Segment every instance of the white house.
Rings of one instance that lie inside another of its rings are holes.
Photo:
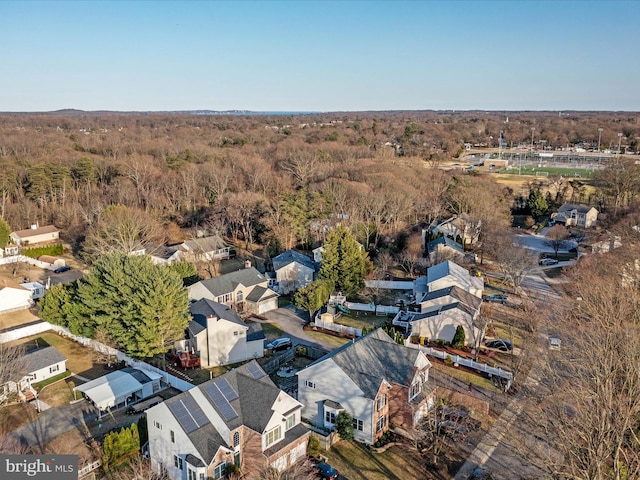
[[[188,325],[187,331],[188,339],[178,343],[177,348],[184,350],[193,351],[200,356],[202,367],[209,367],[241,362],[250,359],[263,357],[265,336],[259,323],[246,324],[231,307],[206,299],[201,299],[191,304],[190,311],[192,318]]]
[[[278,388],[256,362],[252,361],[207,382],[194,387],[146,411],[148,427],[149,455],[153,470],[158,473],[164,472],[174,480],[199,480],[205,478],[219,479],[225,477],[228,464],[236,464],[247,475],[257,478],[268,467],[283,470],[305,456],[310,432],[300,423],[302,404]]]
[[[129,367],[115,371],[74,388],[74,392],[79,391],[84,397],[90,401],[102,412],[120,408],[140,400],[153,396],[162,389],[161,375],[153,371]]]
[[[31,291],[33,300],[43,297],[45,293],[46,289],[44,285],[38,282],[26,282],[19,285]]]
[[[205,298],[230,306],[239,312],[262,313],[278,308],[278,294],[268,287],[268,279],[254,268],[250,267],[199,282],[188,287],[189,299],[196,300]]]
[[[598,216],[599,212],[596,208],[584,205],[578,205],[566,203],[560,207],[555,215],[552,215],[552,220],[556,223],[561,223],[567,226],[577,226],[587,228],[596,226]]]
[[[59,240],[59,231],[55,226],[51,225],[39,227],[34,223],[31,228],[17,231],[11,233],[10,237],[16,245],[22,246],[31,245],[47,242]]]
[[[66,363],[67,359],[54,347],[48,346],[29,351],[23,356],[23,364],[20,365],[19,371],[10,372],[10,376],[4,379],[0,379],[0,399],[5,398],[10,393],[16,392],[21,400],[26,401],[35,398],[35,390],[30,386],[34,383],[40,382],[56,376],[62,373],[66,372]]]
[[[0,279],[0,313],[3,313],[20,310],[29,308],[32,304],[32,291],[11,280],[4,279]]]
[[[433,404],[433,389],[429,383],[430,362],[421,351],[396,344],[382,329],[378,329],[335,350],[298,372],[298,399],[303,405],[302,415],[318,428],[326,430],[335,430],[336,418],[341,411],[347,411],[353,418],[355,439],[371,445],[393,425],[409,429],[419,422]]]
[[[220,259],[220,260],[229,258],[230,252],[230,248],[221,237],[216,235],[202,238],[198,238],[186,241],[179,246],[182,253],[181,258],[182,258],[192,261],[210,261],[216,259]]]
[[[307,256],[293,250],[288,250],[273,258],[273,268],[276,274],[276,280],[278,287],[278,292],[282,294],[287,294],[291,292],[307,286],[313,281],[316,268],[316,264]]]
[[[19,246],[15,245],[7,245],[3,248],[0,248],[0,258],[5,257],[13,256],[19,254]]]
[[[484,281],[482,277],[477,277],[473,276],[464,268],[449,260],[447,260],[438,264],[428,268],[426,277],[422,277],[414,282],[414,294],[418,303],[421,301],[422,297],[431,292],[447,288],[454,285],[476,296],[481,298],[484,288]]]

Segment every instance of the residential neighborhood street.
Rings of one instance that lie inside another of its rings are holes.
[[[298,344],[314,346],[322,348],[329,351],[335,349],[335,346],[328,342],[324,342],[307,335],[303,328],[304,324],[307,323],[303,315],[306,316],[306,312],[299,311],[293,304],[288,306],[267,312],[263,314],[264,317],[280,326],[292,340],[294,346]]]

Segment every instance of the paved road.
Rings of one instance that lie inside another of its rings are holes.
[[[305,312],[299,311],[292,305],[289,306],[270,311],[263,314],[264,317],[280,326],[292,340],[294,345],[298,344],[309,345],[322,348],[329,351],[334,350],[336,347],[330,343],[318,340],[306,334],[302,327],[306,323],[306,319],[301,316],[308,316]]]
[[[553,253],[554,251],[553,246],[548,243],[548,239],[542,235],[530,234],[518,234],[514,236],[514,243],[535,251],[541,253]],[[578,246],[576,242],[572,240],[564,240],[559,251],[565,253]]]

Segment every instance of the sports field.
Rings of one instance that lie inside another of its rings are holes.
[[[590,170],[577,168],[555,167],[548,167],[526,166],[518,167],[514,166],[505,168],[499,170],[497,173],[511,175],[521,175],[545,177],[554,176],[562,176],[566,178],[580,178],[589,179],[593,177],[594,170]]]

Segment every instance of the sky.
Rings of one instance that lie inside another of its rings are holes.
[[[0,112],[49,111],[63,109],[134,111],[199,110],[308,111],[433,110],[608,110],[640,111],[640,1],[363,1],[140,1],[0,1]]]

